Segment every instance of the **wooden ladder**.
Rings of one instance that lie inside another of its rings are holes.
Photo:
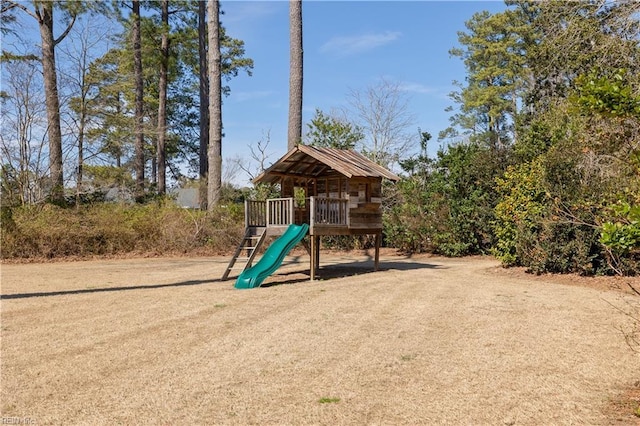
[[[250,267],[260,247],[264,241],[266,236],[266,227],[248,227],[245,232],[243,239],[238,246],[222,277],[222,281],[227,280],[229,275],[232,270],[244,270]],[[237,261],[245,262],[240,266],[235,266]],[[241,256],[245,250],[244,256]]]

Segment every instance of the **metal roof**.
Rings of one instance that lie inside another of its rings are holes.
[[[357,177],[366,177],[385,178],[394,181],[399,181],[399,177],[385,168],[377,164],[355,151],[304,145],[298,145],[286,154],[253,180],[254,183],[277,183],[283,176],[299,178],[316,178],[338,173],[348,178]]]

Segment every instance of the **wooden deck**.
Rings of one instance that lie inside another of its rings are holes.
[[[313,281],[319,265],[320,253],[320,236],[349,235],[375,235],[375,271],[379,267],[379,252],[382,230],[382,215],[379,203],[363,203],[353,202],[349,199],[312,196],[298,202],[293,198],[278,198],[261,201],[251,200],[245,200],[245,226],[247,230],[254,229],[265,229],[265,236],[275,236],[283,234],[290,224],[309,224],[310,274]]]
[[[278,235],[283,233],[290,224],[309,224],[309,235],[352,235],[377,234],[382,231],[382,217],[379,204],[371,203],[367,205],[350,204],[350,200],[337,198],[319,197],[310,197],[298,204],[294,198],[276,198],[263,201],[245,200],[245,227],[263,227],[267,229],[268,235]]]

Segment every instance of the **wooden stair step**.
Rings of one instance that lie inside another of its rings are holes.
[[[245,270],[253,260],[257,253],[257,248],[264,242],[266,235],[266,228],[255,228],[253,229],[247,228],[242,241],[237,248],[236,251],[222,277],[222,280],[226,280],[231,270]],[[242,265],[235,266],[237,260],[245,263]],[[247,257],[239,255],[244,251],[246,251]],[[254,232],[258,233],[255,235],[250,235]],[[246,246],[244,244],[252,244]]]

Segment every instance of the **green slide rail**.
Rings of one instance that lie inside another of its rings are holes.
[[[309,228],[308,224],[296,225],[291,223],[284,234],[274,241],[268,248],[258,263],[242,272],[237,279],[235,284],[235,288],[240,289],[245,289],[259,287],[266,278],[278,269],[287,253],[297,244],[298,244],[307,233]]]

